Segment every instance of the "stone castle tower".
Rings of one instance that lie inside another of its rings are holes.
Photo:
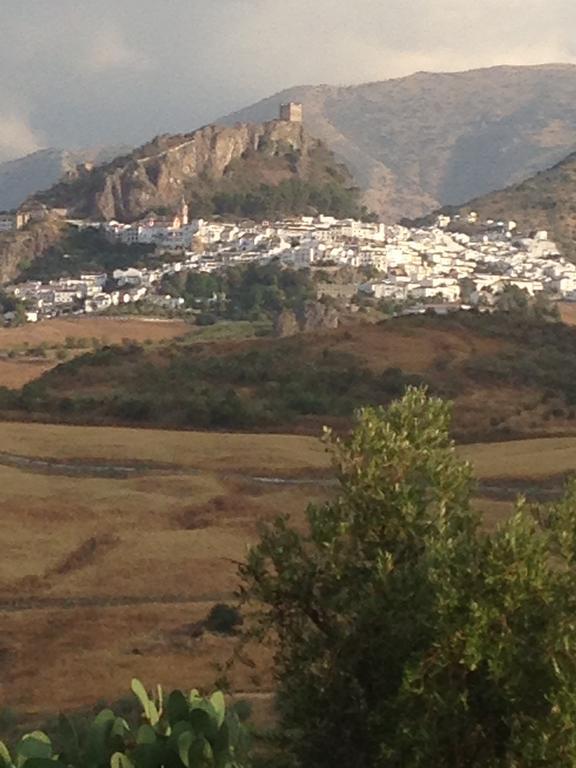
[[[283,121],[299,123],[303,123],[303,107],[302,103],[290,102],[285,104],[281,104],[279,118]]]

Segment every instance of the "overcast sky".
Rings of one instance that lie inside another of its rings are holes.
[[[160,132],[190,130],[293,84],[347,84],[406,75],[418,70],[449,71],[506,63],[576,62],[576,3],[572,0],[161,0],[0,0],[0,160],[16,157],[44,146],[74,147],[114,143],[140,143]]]

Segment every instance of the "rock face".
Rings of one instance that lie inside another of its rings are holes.
[[[60,218],[54,216],[42,221],[29,224],[24,230],[0,235],[0,284],[6,283],[17,277],[22,267],[47,250],[58,243],[62,235],[65,224]]]
[[[360,187],[366,190],[365,203],[388,221],[419,216],[445,204],[455,204],[520,181],[538,171],[550,167],[571,152],[576,144],[576,65],[546,65],[519,67],[506,66],[459,73],[438,74],[421,72],[409,77],[348,87],[304,86],[284,91],[228,117],[225,121],[270,119],[282,101],[296,101],[304,104],[304,125],[311,135],[321,139],[348,165]]]
[[[200,193],[228,174],[236,161],[248,158],[253,152],[273,159],[277,152],[293,150],[303,158],[298,173],[305,174],[306,154],[309,142],[301,124],[273,121],[262,124],[239,124],[232,127],[211,125],[187,135],[161,136],[127,156],[97,168],[80,178],[63,182],[36,198],[54,208],[67,208],[72,215],[89,217],[94,219],[132,221],[152,210],[176,209],[183,199],[196,192]],[[262,182],[275,183],[283,179],[281,168],[275,176],[273,164],[262,175]]]
[[[280,337],[292,336],[300,332],[311,332],[321,330],[336,329],[339,324],[339,315],[337,310],[320,302],[308,301],[296,313],[291,310],[285,310],[278,315],[274,327],[275,336]]]
[[[339,321],[339,316],[337,310],[322,303],[310,301],[306,303],[302,309],[297,315],[298,323],[301,331],[308,332],[324,329],[334,329],[338,327]]]
[[[296,335],[300,330],[299,325],[294,312],[290,310],[284,310],[278,314],[275,320],[274,327],[274,336],[281,338]]]

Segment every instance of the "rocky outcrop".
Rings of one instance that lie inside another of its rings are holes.
[[[277,315],[274,324],[274,336],[281,338],[296,335],[300,330],[299,325],[295,313],[291,310],[284,310]]]
[[[321,330],[337,329],[339,322],[339,313],[334,307],[328,306],[320,302],[308,301],[296,312],[289,310],[285,310],[280,313],[276,319],[274,326],[275,336],[280,337],[292,336],[300,332],[311,332]]]
[[[63,220],[54,215],[42,221],[29,224],[25,229],[15,232],[0,235],[0,283],[4,284],[16,278],[23,267],[50,248],[58,243],[66,226]]]
[[[271,161],[262,178],[263,182],[276,183],[286,177],[285,168],[274,169],[274,158],[294,151],[299,167],[292,169],[292,173],[305,173],[306,155],[308,148],[308,141],[300,124],[276,121],[259,124],[238,124],[231,127],[211,125],[187,135],[161,136],[127,156],[95,169],[79,178],[64,181],[36,198],[53,208],[67,208],[71,215],[89,217],[94,219],[132,221],[152,210],[176,209],[184,198],[188,198],[195,192],[202,192],[229,174],[235,162],[248,159],[255,154]]]
[[[324,329],[334,329],[338,327],[339,321],[339,315],[336,309],[321,302],[315,302],[311,301],[305,303],[301,310],[297,314],[297,318],[301,331],[308,332]]]

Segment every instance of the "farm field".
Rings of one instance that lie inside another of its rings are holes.
[[[160,681],[168,687],[210,686],[236,646],[233,638],[208,632],[193,632],[216,602],[232,602],[237,583],[237,565],[256,538],[258,522],[287,511],[299,519],[308,502],[319,502],[332,494],[329,457],[319,439],[289,435],[219,434],[149,430],[1,423],[0,428],[0,539],[4,547],[0,567],[0,699],[27,717],[88,706],[101,699],[111,701],[126,694],[132,676],[140,677],[148,686]],[[459,451],[473,462],[481,482],[531,479],[536,483],[576,469],[576,438],[549,439],[464,446]],[[265,707],[272,684],[269,672],[269,649],[253,648],[249,653],[256,665],[235,663],[230,676],[234,690],[255,700],[257,712]],[[494,525],[511,511],[511,502],[478,498],[488,525]]]
[[[147,340],[159,341],[180,336],[190,331],[190,326],[182,320],[174,320],[102,317],[90,317],[58,318],[33,324],[0,329],[0,350],[8,350],[26,345],[35,346],[45,343],[52,345],[65,343],[67,338],[78,339],[98,339],[103,343],[118,343],[127,338],[134,341],[143,342]]]
[[[12,328],[0,328],[0,386],[16,389],[37,378],[61,362],[57,353],[59,349],[67,349],[70,357],[89,350],[94,343],[117,344],[126,340],[143,343],[148,342],[155,343],[183,336],[191,331],[191,325],[179,320],[151,320],[132,318],[77,317],[73,318],[60,318]]]
[[[214,664],[226,662],[233,651],[233,639],[207,632],[193,639],[188,628],[205,618],[215,602],[231,602],[237,583],[236,570],[249,544],[256,540],[258,520],[271,518],[281,511],[300,513],[311,500],[322,500],[331,491],[321,485],[289,485],[256,481],[251,476],[280,476],[322,473],[330,466],[320,442],[295,436],[219,435],[144,430],[84,428],[10,423],[0,425],[0,536],[5,550],[0,567],[0,689],[2,700],[26,715],[78,708],[104,698],[111,701],[126,694],[132,676],[171,686],[209,686],[218,675]],[[269,690],[267,651],[257,650],[261,671],[237,664],[232,680],[238,690],[254,695]],[[53,465],[6,466],[8,452],[15,457],[51,459]],[[38,647],[42,647],[42,663],[38,663]]]

